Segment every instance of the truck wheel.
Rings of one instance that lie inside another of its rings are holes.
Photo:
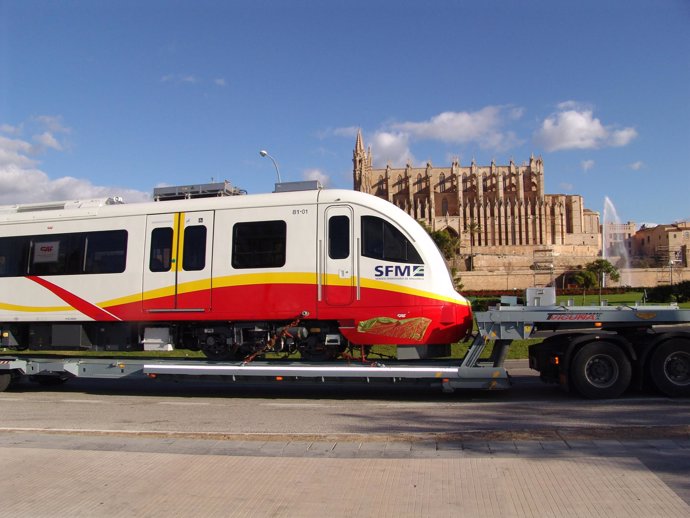
[[[12,376],[11,373],[3,373],[1,374],[0,375],[0,392],[2,392],[6,390],[9,386],[12,380]]]
[[[652,380],[657,388],[663,393],[669,396],[686,396],[690,395],[690,340],[682,339],[671,339],[661,344],[654,352],[650,361],[650,373]]]
[[[616,398],[625,392],[629,385],[632,374],[631,364],[627,356],[619,347],[612,343],[603,341],[589,343],[577,352],[571,366],[571,377],[574,388],[583,396],[592,399]]]

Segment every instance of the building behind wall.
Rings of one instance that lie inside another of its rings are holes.
[[[655,266],[666,266],[670,264],[685,267],[689,266],[690,234],[690,222],[686,221],[668,225],[644,226],[632,237],[633,244],[632,249],[634,259],[647,259]]]
[[[606,222],[601,226],[603,256],[616,266],[621,267],[630,267],[630,260],[633,256],[633,237],[638,229],[635,222],[630,221],[626,223],[612,222]]]
[[[478,166],[474,161],[468,166],[461,166],[457,158],[449,167],[434,167],[430,162],[424,167],[414,167],[409,163],[403,168],[374,169],[371,149],[365,150],[361,132],[357,136],[353,157],[354,189],[376,195],[393,203],[433,230],[446,229],[460,238],[460,256],[473,259],[459,262],[456,266],[478,269],[514,269],[527,268],[551,270],[555,268],[582,265],[595,259],[601,248],[599,214],[585,208],[583,199],[580,195],[544,194],[544,167],[542,158],[531,156],[528,162],[518,166],[512,161],[507,165]]]

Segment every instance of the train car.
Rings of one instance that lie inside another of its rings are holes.
[[[317,189],[254,195],[210,197],[128,204],[116,199],[79,201],[0,207],[0,320],[1,346],[19,349],[57,349],[68,347],[100,349],[183,348],[202,350],[210,359],[230,359],[270,351],[299,351],[306,360],[333,359],[351,345],[391,344],[421,350],[462,340],[473,326],[469,303],[455,290],[445,262],[425,230],[405,212],[378,198],[357,191]]]

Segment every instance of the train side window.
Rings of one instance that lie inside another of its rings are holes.
[[[257,268],[275,268],[284,266],[286,261],[286,221],[262,221],[260,222],[249,222],[237,223],[233,226],[232,253],[231,261],[232,267],[236,269]]]
[[[30,246],[30,238],[22,236],[10,237],[0,238],[0,277],[14,277],[26,275],[27,272]]]
[[[172,263],[173,229],[168,227],[154,228],[151,234],[151,242],[149,267],[151,272],[165,272],[170,271]]]
[[[329,218],[328,231],[328,241],[329,257],[332,259],[344,259],[350,256],[350,219],[348,216],[340,215]]]
[[[387,261],[405,263],[418,264],[422,264],[423,262],[417,251],[409,240],[396,228],[388,222],[380,218],[373,216],[362,216],[362,255],[370,258]]]
[[[125,271],[126,265],[127,238],[129,234],[124,230],[116,230],[112,231],[91,232],[86,235],[86,252],[83,273],[90,274],[115,273],[121,273]]]
[[[85,234],[79,233],[63,234],[36,236],[32,238],[31,260],[29,266],[29,275],[70,275],[82,273],[84,261],[83,253],[84,249]]]
[[[184,235],[183,268],[186,271],[199,271],[205,269],[207,228],[201,225],[190,226],[185,228]]]

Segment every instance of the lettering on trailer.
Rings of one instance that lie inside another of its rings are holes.
[[[423,280],[425,275],[425,269],[424,265],[377,265],[374,269],[376,278],[391,280]]]
[[[589,313],[573,313],[569,314],[557,313],[549,313],[547,319],[547,320],[552,321],[595,321],[600,320],[601,314],[602,313],[593,312]]]

